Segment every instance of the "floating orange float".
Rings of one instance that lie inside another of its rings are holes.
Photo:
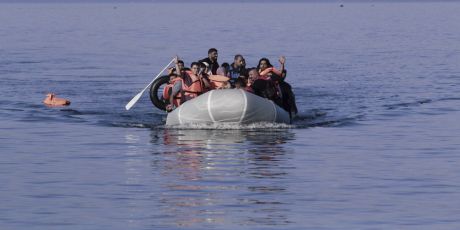
[[[53,93],[48,93],[46,96],[46,97],[43,102],[45,104],[49,106],[66,106],[70,105],[71,102],[69,100],[61,98],[55,97],[57,96]]]

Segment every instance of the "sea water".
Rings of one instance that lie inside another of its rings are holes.
[[[389,3],[374,1],[355,3],[343,1],[339,3],[206,3],[148,4],[144,3],[0,4],[0,229],[460,229],[460,88],[460,13],[460,4],[455,2]],[[287,80],[295,91],[299,113],[292,125],[207,126],[172,129],[164,127],[166,113],[153,107],[147,94],[128,112],[123,108],[176,54],[188,64],[206,56],[210,47],[219,49],[219,63],[231,63],[235,54],[243,54],[249,67],[256,66],[259,58],[266,57],[277,67],[279,55],[286,55]],[[48,91],[73,102],[69,107],[47,108],[41,103]]]

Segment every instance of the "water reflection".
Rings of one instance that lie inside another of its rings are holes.
[[[125,182],[119,186],[123,189],[121,193],[125,195],[123,205],[126,209],[125,218],[127,221],[127,226],[132,229],[137,228],[142,225],[141,217],[143,216],[143,211],[141,202],[145,202],[140,194],[146,194],[148,191],[145,185],[145,173],[143,170],[144,160],[141,156],[145,153],[139,148],[139,143],[141,139],[137,134],[128,132],[124,136],[127,149],[125,153],[124,164],[124,168]]]
[[[151,142],[155,148],[151,150],[153,155],[152,168],[153,172],[160,177],[159,181],[162,191],[158,198],[163,220],[168,219],[168,225],[177,226],[185,226],[214,224],[225,225],[282,225],[290,222],[288,217],[291,203],[289,199],[289,171],[290,159],[288,141],[294,138],[294,133],[289,129],[279,130],[166,130],[153,130]]]

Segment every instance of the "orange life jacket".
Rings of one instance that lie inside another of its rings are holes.
[[[171,80],[170,80],[169,84],[166,85],[163,90],[163,99],[169,101],[170,97],[172,93],[172,90],[174,85],[177,81],[181,81],[182,80],[180,77],[176,77]],[[174,98],[173,103],[177,108],[180,104],[181,100],[181,94],[179,92]],[[183,85],[183,82],[182,83]]]
[[[280,76],[282,76],[282,73],[274,67],[270,67],[268,68],[267,68],[259,73],[260,76],[264,76],[268,75],[268,73],[272,72],[277,75]]]
[[[188,86],[186,85],[184,80],[182,78],[182,91],[186,97],[186,99],[189,99],[194,98],[203,93],[204,88],[202,85],[202,83],[198,76],[197,76],[190,71],[185,71],[189,78],[190,76],[191,84]]]
[[[221,89],[225,87],[225,86],[230,83],[228,82],[230,79],[229,77],[221,75],[210,75],[209,78],[212,90],[213,89]]]
[[[196,97],[202,93],[203,92],[203,88],[200,79],[194,74],[190,71],[186,71],[187,77],[189,77],[192,84],[188,85],[184,81],[181,77],[177,77],[171,80],[169,84],[164,87],[163,92],[163,98],[168,101],[169,101],[174,85],[177,81],[181,81],[182,87],[180,92],[174,96],[173,102],[176,107],[180,106],[186,100],[188,100]]]

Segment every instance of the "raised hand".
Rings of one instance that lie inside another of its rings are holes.
[[[174,59],[174,63],[177,64],[178,64],[179,59],[178,55],[175,55]]]
[[[281,65],[284,65],[286,61],[286,60],[285,56],[280,56],[279,61]]]

